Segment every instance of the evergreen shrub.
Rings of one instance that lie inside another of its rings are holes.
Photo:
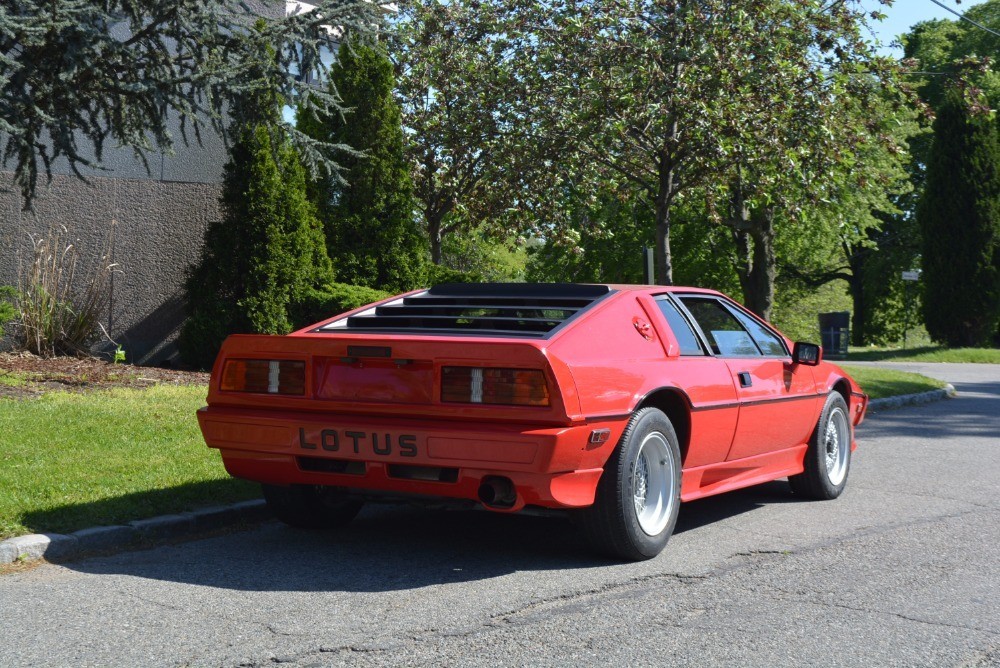
[[[391,293],[367,287],[336,283],[332,283],[318,288],[310,288],[304,291],[289,308],[289,315],[294,328],[298,329],[333,317],[340,314],[389,297]]]
[[[326,235],[327,249],[338,282],[400,292],[420,287],[425,277],[424,265],[428,255],[427,240],[415,220],[412,182],[404,153],[404,137],[401,124],[401,113],[393,95],[394,80],[392,64],[382,49],[376,45],[344,42],[330,71],[330,92],[338,93],[349,113],[328,115],[298,114],[297,125],[299,130],[319,141],[349,146],[357,152],[340,160],[343,180],[327,177],[310,184],[310,198],[316,205]]]
[[[440,265],[430,264],[427,270],[427,284],[430,286],[446,283],[476,283],[481,282],[485,279],[479,272],[473,271],[463,271]]]
[[[178,340],[182,356],[187,363],[203,368],[210,367],[225,337],[232,333],[286,334],[293,329],[288,310],[290,304],[300,301],[309,291],[330,281],[332,272],[321,229],[311,206],[305,198],[305,173],[294,150],[287,143],[275,147],[268,129],[260,124],[245,130],[232,149],[232,157],[226,167],[222,198],[223,219],[209,225],[200,263],[189,272],[186,288],[190,316]]]
[[[955,347],[985,346],[991,343],[1000,321],[1000,145],[996,123],[989,115],[972,113],[959,91],[951,91],[938,111],[934,126],[934,141],[929,155],[925,188],[916,214],[923,235],[922,280],[924,291],[923,308],[926,328],[934,340]]]
[[[233,113],[234,123],[239,125],[225,170],[221,199],[222,219],[209,225],[199,263],[189,270],[186,289],[189,317],[177,341],[184,361],[199,368],[210,368],[225,337],[233,333],[286,334],[293,328],[289,307],[305,298],[308,291],[330,283],[333,276],[321,226],[307,197],[305,169],[292,145],[275,131],[280,121],[281,98],[273,91],[269,94],[248,97]]]

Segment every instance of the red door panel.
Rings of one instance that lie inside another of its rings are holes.
[[[741,405],[736,433],[727,460],[734,460],[792,447],[805,443],[814,428],[815,406],[818,400],[811,368],[803,365],[793,365],[786,358],[729,358],[726,362],[735,381]]]

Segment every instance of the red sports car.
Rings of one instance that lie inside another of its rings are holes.
[[[717,291],[684,287],[561,284],[446,284],[387,299],[284,336],[233,335],[226,341],[214,366],[207,405],[197,415],[208,446],[219,449],[229,474],[262,483],[267,503],[282,522],[301,527],[333,527],[350,521],[366,499],[400,496],[461,500],[506,513],[530,506],[569,510],[599,549],[625,559],[647,559],[661,552],[674,528],[680,503],[785,477],[797,495],[832,500],[844,490],[854,447],[853,429],[864,417],[868,398],[843,370],[822,360],[818,345],[790,342],[767,323]]]

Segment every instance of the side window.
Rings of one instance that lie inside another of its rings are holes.
[[[737,310],[733,309],[734,313],[741,323],[747,330],[764,355],[769,356],[787,356],[788,352],[779,338],[750,316]]]
[[[681,355],[705,355],[704,351],[689,323],[669,299],[658,299],[657,302],[661,311],[666,319],[679,344]]]
[[[708,339],[715,353],[719,355],[744,357],[761,355],[760,351],[749,334],[731,312],[716,300],[709,298],[685,297],[681,299]]]

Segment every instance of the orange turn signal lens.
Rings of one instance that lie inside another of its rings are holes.
[[[220,387],[221,391],[247,392],[294,395],[303,395],[305,391],[305,362],[285,360],[229,359],[224,364]]]
[[[447,402],[537,406],[550,406],[549,392],[543,371],[534,369],[481,368],[479,367],[443,367],[441,401]]]

